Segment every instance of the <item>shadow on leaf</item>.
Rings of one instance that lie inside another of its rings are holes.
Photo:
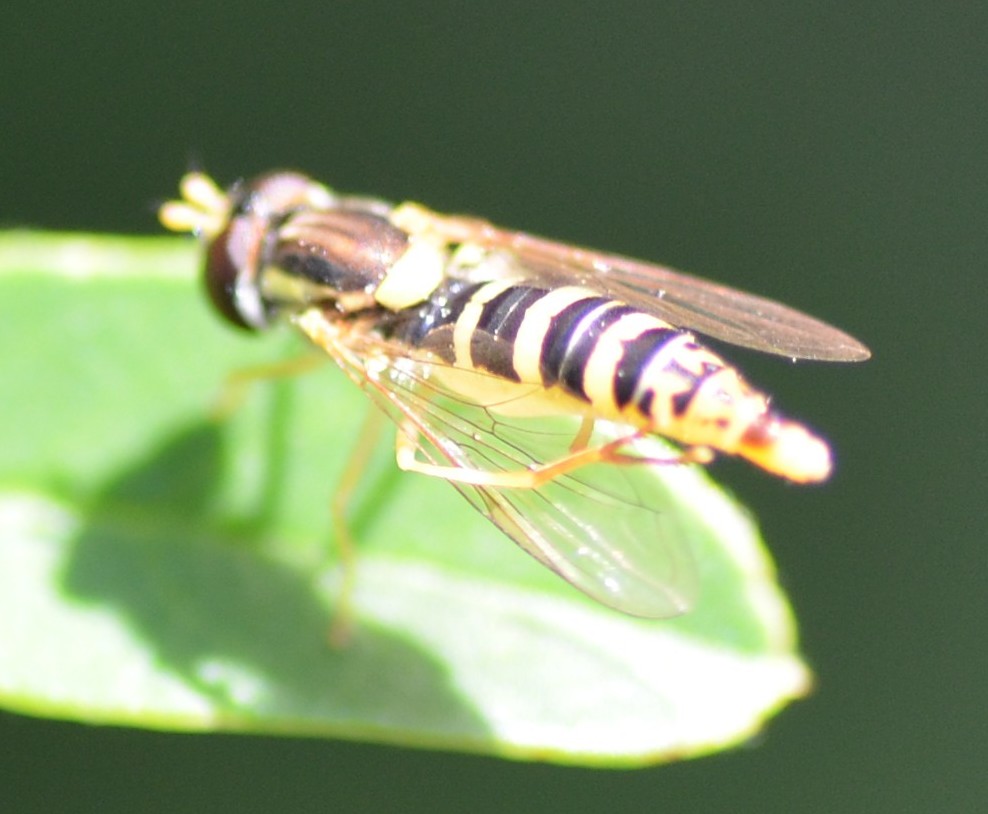
[[[485,740],[489,736],[487,727],[449,684],[444,668],[419,648],[384,629],[361,622],[349,648],[334,652],[326,642],[332,602],[319,587],[317,576],[265,556],[259,542],[227,533],[212,507],[224,460],[221,432],[213,425],[201,424],[179,432],[107,485],[87,512],[87,521],[76,537],[62,577],[64,591],[90,604],[113,609],[133,635],[150,650],[157,670],[208,700],[210,710],[200,721],[175,715],[167,705],[134,689],[135,699],[121,699],[122,704],[145,706],[150,726],[207,727],[302,734],[321,734],[395,741],[442,739]]]

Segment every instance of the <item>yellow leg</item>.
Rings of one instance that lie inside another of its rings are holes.
[[[339,482],[330,502],[333,529],[342,572],[340,590],[328,635],[329,642],[335,649],[344,646],[352,635],[354,624],[354,612],[352,601],[356,570],[356,548],[346,522],[346,513],[350,499],[365,469],[367,460],[379,436],[385,417],[378,409],[369,409],[364,420]],[[225,420],[241,406],[251,385],[260,380],[275,380],[305,374],[325,363],[326,357],[321,354],[307,354],[290,359],[242,368],[229,375],[220,394],[211,411],[213,420]]]
[[[346,520],[346,513],[353,493],[366,469],[367,462],[378,440],[385,421],[385,415],[377,409],[372,408],[367,410],[356,441],[351,450],[345,467],[332,497],[330,506],[336,545],[340,560],[342,575],[340,590],[328,637],[332,647],[336,648],[345,647],[352,635],[354,623],[353,593],[356,582],[356,548]]]
[[[307,373],[325,363],[325,356],[314,354],[308,354],[290,359],[238,369],[228,376],[218,397],[210,410],[211,417],[218,422],[230,417],[244,403],[249,387],[258,381],[267,381],[292,377]]]
[[[396,441],[396,462],[402,470],[441,478],[454,482],[494,488],[535,488],[580,467],[599,462],[620,464],[661,465],[710,462],[713,453],[705,447],[688,448],[681,455],[670,458],[641,457],[620,452],[620,448],[642,437],[644,433],[639,431],[598,446],[580,448],[559,459],[527,469],[500,472],[463,467],[432,464],[418,460],[417,430],[411,422],[405,422],[399,429]],[[585,423],[579,430],[574,445],[589,438]]]
[[[595,421],[593,417],[585,416],[581,420],[581,425],[573,441],[570,446],[570,452],[576,452],[587,448],[594,429]]]

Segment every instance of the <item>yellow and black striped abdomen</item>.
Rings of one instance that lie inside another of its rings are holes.
[[[732,365],[698,343],[693,335],[626,304],[577,285],[549,289],[515,280],[469,283],[447,279],[422,306],[397,315],[391,334],[401,341],[432,352],[456,368],[489,373],[506,382],[542,387],[555,406],[571,400],[574,413],[623,422],[689,446],[706,447],[746,457],[764,467],[796,480],[816,480],[830,465],[827,447],[803,428],[770,411],[767,397],[749,386]],[[802,461],[794,471],[793,456]]]

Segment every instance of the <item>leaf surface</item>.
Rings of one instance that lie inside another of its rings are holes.
[[[696,468],[666,467],[656,471],[670,495],[668,510],[688,535],[701,573],[702,597],[696,610],[676,620],[648,621],[626,617],[590,602],[515,547],[441,481],[397,472],[386,440],[376,449],[351,506],[352,530],[361,543],[355,605],[357,628],[349,647],[335,651],[325,642],[339,582],[327,505],[366,407],[364,396],[330,364],[310,376],[254,386],[232,418],[218,423],[209,416],[227,375],[242,367],[286,359],[306,349],[289,328],[264,338],[247,338],[218,324],[198,294],[195,247],[190,241],[11,232],[0,234],[0,383],[0,703],[10,710],[45,716],[164,729],[254,732],[356,739],[588,765],[640,765],[713,751],[748,739],[771,713],[808,690],[810,674],[798,655],[794,620],[749,515]]]

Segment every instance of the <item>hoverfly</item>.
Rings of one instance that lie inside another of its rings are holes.
[[[694,332],[737,345],[791,358],[846,362],[867,360],[868,348],[836,328],[778,303],[659,266],[506,230],[476,218],[440,215],[419,205],[343,196],[299,173],[274,172],[222,191],[205,175],[192,172],[181,181],[182,200],[165,203],[159,217],[168,229],[193,232],[205,239],[205,284],[214,306],[234,325],[256,332],[285,316],[344,370],[397,424],[397,462],[401,468],[446,479],[519,546],[584,593],[624,613],[656,619],[689,610],[697,587],[690,553],[652,504],[644,470],[672,462],[709,462],[716,451],[739,456],[774,474],[798,483],[822,481],[832,470],[829,446],[801,424],[783,417],[723,359],[697,342]],[[676,442],[680,455],[657,451],[656,436]]]

